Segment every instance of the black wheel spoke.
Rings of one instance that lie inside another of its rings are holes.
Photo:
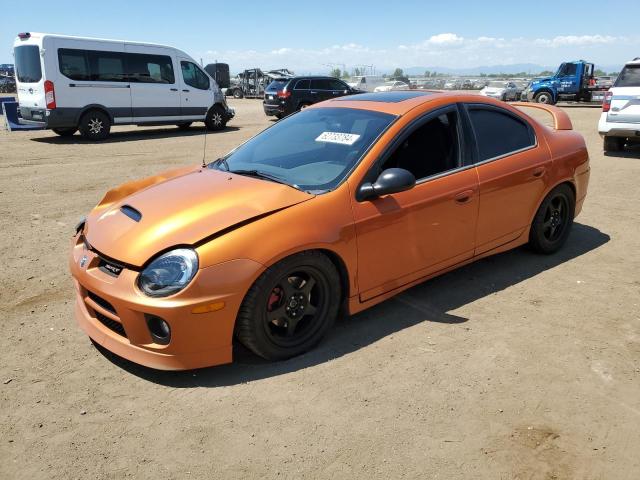
[[[315,315],[317,311],[317,309],[314,305],[308,304],[305,310],[304,314],[307,315]]]
[[[267,312],[267,317],[268,321],[273,323],[273,322],[281,319],[286,318],[286,314],[285,307],[284,305],[281,306],[271,311]]]
[[[295,335],[295,331],[298,323],[299,322],[299,318],[295,319],[288,318],[287,321],[286,337],[291,337]]]
[[[315,279],[311,276],[308,280],[307,279],[301,289],[304,294],[308,297],[311,293],[312,290],[316,283]]]

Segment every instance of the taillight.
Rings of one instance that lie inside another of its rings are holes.
[[[283,99],[289,98],[291,96],[291,92],[290,91],[282,90],[280,91],[278,91],[276,95],[277,95],[278,98]]]
[[[46,104],[47,109],[56,109],[55,92],[54,85],[52,81],[46,80],[44,83],[45,98]]]
[[[614,92],[608,91],[605,94],[604,99],[602,105],[602,110],[603,112],[607,112],[610,110],[613,93]]]
[[[22,32],[24,33],[19,33],[18,36],[21,40],[29,39],[31,35],[29,32]]]

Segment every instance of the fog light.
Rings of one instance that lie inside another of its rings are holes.
[[[152,315],[146,314],[145,316],[146,320],[151,336],[155,343],[165,345],[169,343],[171,336],[171,332],[169,324],[164,320],[159,317]]]

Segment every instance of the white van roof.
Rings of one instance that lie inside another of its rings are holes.
[[[125,43],[131,45],[158,47],[175,50],[189,57],[189,55],[182,51],[174,47],[167,45],[144,42],[126,40],[116,39],[107,39],[92,37],[85,37],[66,35],[38,32],[27,32],[18,34],[14,42],[14,46],[18,46],[26,40],[37,39],[42,40],[46,37],[50,37],[57,38],[77,40],[95,41],[109,43]],[[23,36],[29,36],[24,39]]]

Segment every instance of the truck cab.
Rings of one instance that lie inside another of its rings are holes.
[[[579,101],[602,101],[605,89],[597,86],[594,75],[594,64],[580,59],[579,61],[567,62],[561,64],[555,75],[537,80],[532,82],[528,88],[527,92],[527,99],[536,103],[555,104],[560,100]]]

